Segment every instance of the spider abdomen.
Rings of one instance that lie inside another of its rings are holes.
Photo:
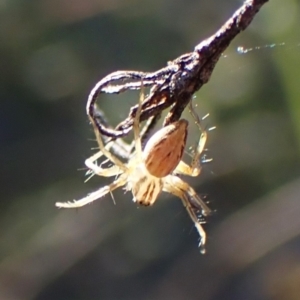
[[[181,159],[183,155],[184,149],[186,144],[188,121],[183,119],[182,119],[163,128],[157,132],[151,137],[147,143],[143,152],[143,160],[146,168],[150,174],[156,177],[161,178],[166,176],[170,174],[174,171]]]

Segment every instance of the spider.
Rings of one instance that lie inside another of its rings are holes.
[[[210,214],[211,210],[190,185],[181,179],[178,175],[198,176],[201,172],[200,157],[204,149],[207,138],[207,131],[202,129],[198,116],[190,109],[192,115],[202,132],[190,165],[184,162],[182,158],[186,144],[186,140],[188,131],[188,120],[181,119],[162,128],[152,135],[143,150],[140,135],[140,118],[143,99],[143,93],[141,92],[138,108],[133,123],[133,129],[135,148],[134,153],[128,159],[128,163],[123,163],[120,159],[110,152],[111,147],[110,143],[104,144],[101,133],[97,128],[94,118],[89,118],[94,128],[100,151],[89,158],[85,161],[86,166],[96,175],[107,177],[116,176],[116,179],[110,184],[103,187],[79,200],[71,202],[57,202],[55,205],[60,208],[76,208],[81,207],[102,197],[120,187],[125,186],[125,190],[133,192],[133,201],[141,205],[148,206],[153,205],[162,191],[175,195],[181,199],[200,236],[200,240],[199,245],[201,253],[205,253],[206,234],[202,226],[203,220],[198,218],[197,214],[200,209],[202,217]],[[114,165],[104,168],[96,163],[98,159],[103,156]]]

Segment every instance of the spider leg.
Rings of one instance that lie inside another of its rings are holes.
[[[126,177],[124,173],[124,176],[121,175],[117,180],[110,184],[101,188],[94,192],[79,200],[74,200],[72,203],[71,201],[67,202],[57,202],[56,201],[55,206],[61,208],[76,208],[81,207],[94,201],[97,200],[102,197],[116,189],[126,184],[126,180],[127,176]]]
[[[180,198],[182,201],[182,202],[186,209],[196,228],[200,237],[199,247],[202,254],[205,254],[206,250],[205,251],[206,237],[206,233],[201,224],[187,196],[183,191],[182,194]]]
[[[207,216],[211,214],[212,211],[211,210],[203,200],[199,197],[194,189],[187,183],[177,176],[171,175],[167,177],[167,180],[168,184],[172,184],[172,186],[175,186],[182,191],[183,191],[189,195],[191,199],[191,201],[193,201],[195,205],[202,209],[202,212],[203,216]],[[170,181],[171,183],[168,182]]]
[[[105,143],[105,147],[109,150],[113,152],[117,157],[122,158],[126,160],[130,160],[130,155],[132,154],[135,148],[135,140],[131,144],[127,144],[122,138],[115,138],[103,136],[103,139]],[[142,144],[146,139],[155,126],[157,122],[161,116],[161,114],[157,114],[149,118],[142,129],[140,133],[141,140]],[[100,126],[105,126],[106,128],[110,128],[104,114],[104,112],[97,107],[94,108],[95,113],[95,117],[97,121],[97,124],[103,124]]]
[[[120,160],[115,156],[106,148],[102,139],[102,136],[96,125],[95,121],[94,120],[91,116],[89,116],[92,126],[93,126],[97,141],[99,146],[100,152],[105,156],[118,167],[123,171],[125,172],[127,169],[127,167],[123,164],[124,163]]]
[[[112,151],[113,154],[120,158],[127,160],[129,160],[132,149],[130,145],[120,138],[116,140],[110,140],[108,141],[112,142],[110,147],[107,148]]]
[[[124,158],[124,159],[128,160],[131,152],[131,146],[129,145],[124,141],[120,138],[119,139],[103,136],[103,139],[106,145],[106,148],[111,151],[120,158]],[[104,112],[101,110],[95,104],[94,109],[94,117],[98,124],[107,128],[110,128],[106,119],[105,116]]]
[[[163,190],[172,194],[176,196],[182,200],[182,202],[195,226],[200,238],[199,246],[200,250],[200,251],[203,255],[205,252],[206,237],[206,233],[202,226],[200,221],[192,205],[188,196],[189,192],[185,190],[181,187],[177,185],[177,181],[174,185],[173,179],[177,178],[176,176],[172,176],[172,182],[168,182],[168,181],[165,182]],[[187,184],[185,185],[189,187]]]
[[[176,168],[174,172],[177,173],[195,177],[199,175],[201,171],[201,167],[199,161],[200,161],[200,157],[203,152],[207,139],[207,132],[203,131],[201,135],[194,155],[192,159],[191,165],[189,165],[183,161],[181,160]]]
[[[194,155],[192,159],[191,165],[189,165],[181,160],[180,162],[175,170],[175,173],[178,173],[186,175],[195,177],[199,175],[201,171],[201,167],[199,162],[200,160],[201,155],[204,151],[207,140],[208,135],[206,130],[202,127],[201,122],[192,105],[192,101],[190,101],[189,106],[189,110],[197,125],[198,126],[201,133],[198,144],[197,144]]]
[[[198,115],[195,111],[193,106],[192,101],[190,101],[189,106],[189,110],[191,114],[195,121],[195,122],[199,129],[201,133],[200,138],[198,144],[196,148],[195,154],[192,161],[192,167],[198,166],[198,164],[200,157],[203,152],[204,151],[207,140],[207,131],[206,129],[202,127],[200,119]],[[208,114],[201,119],[204,120],[208,115]]]
[[[161,117],[161,114],[157,114],[149,118],[144,126],[141,131],[140,134],[141,143],[144,144],[142,143],[146,140],[150,133],[152,131],[160,117]],[[135,147],[135,141],[133,141],[130,145],[130,152],[128,153],[132,153],[134,151]]]
[[[108,177],[117,175],[121,173],[122,173],[122,171],[119,166],[115,165],[112,166],[107,168],[102,168],[94,162],[102,156],[104,156],[103,155],[102,151],[100,151],[98,152],[87,159],[85,161],[85,165],[96,174],[100,176]]]
[[[95,127],[94,119],[91,118],[91,122],[94,128],[95,134],[99,145],[100,151],[95,154],[89,158],[85,162],[86,166],[99,176],[103,176],[107,177],[116,175],[121,173],[126,172],[127,168],[122,162],[109,151],[113,144],[108,144],[104,145],[101,134],[96,126]],[[136,115],[134,119],[134,127],[133,125],[134,133],[134,145],[136,153],[138,158],[142,157],[141,135],[139,122],[143,101],[144,99],[143,80],[141,84],[141,89],[138,108]],[[99,166],[94,162],[98,159],[104,155],[116,165],[104,169]],[[142,134],[145,135],[151,130],[154,125],[156,121],[155,116],[148,121],[143,129]],[[128,146],[128,158],[130,155],[130,146]]]

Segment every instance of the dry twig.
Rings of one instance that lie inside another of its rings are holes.
[[[142,85],[146,87],[151,87],[150,91],[142,105],[140,121],[152,118],[153,122],[149,122],[151,127],[163,110],[171,106],[171,109],[164,121],[164,126],[178,120],[195,92],[199,90],[204,84],[208,82],[217,62],[222,54],[236,35],[245,30],[261,7],[269,0],[247,0],[219,30],[214,35],[197,45],[192,52],[183,55],[172,61],[165,67],[155,72],[150,73],[135,71],[117,71],[110,74],[97,83],[90,93],[87,104],[87,113],[90,119],[94,122],[98,129],[102,134],[115,139],[127,135],[132,128],[134,119],[137,109],[137,105],[133,106],[130,110],[128,117],[113,129],[107,126],[102,120],[97,113],[96,104],[96,99],[100,93],[118,94],[128,90],[140,90]]]

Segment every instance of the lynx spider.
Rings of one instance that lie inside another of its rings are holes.
[[[199,245],[201,253],[205,253],[206,234],[201,224],[203,220],[198,219],[197,212],[200,208],[202,216],[210,215],[211,211],[204,201],[198,196],[193,188],[187,183],[182,180],[178,175],[182,174],[195,177],[201,173],[200,158],[205,146],[207,138],[207,131],[202,128],[198,117],[194,112],[190,103],[190,110],[195,121],[202,132],[190,166],[181,160],[185,148],[188,129],[188,120],[182,119],[164,127],[151,136],[143,151],[140,135],[140,123],[141,106],[144,98],[142,90],[136,115],[134,119],[133,127],[135,146],[135,151],[132,157],[125,164],[110,152],[111,145],[108,142],[105,146],[101,134],[98,130],[94,119],[90,117],[95,133],[100,150],[85,161],[86,166],[96,175],[107,177],[117,176],[115,180],[110,184],[103,187],[79,200],[71,202],[57,202],[55,205],[60,208],[78,208],[97,200],[116,189],[125,185],[125,190],[133,192],[133,201],[141,205],[148,206],[153,205],[159,194],[163,191],[173,194],[181,199],[200,236],[200,240]],[[97,164],[97,160],[104,155],[113,165],[107,168],[103,168]]]

